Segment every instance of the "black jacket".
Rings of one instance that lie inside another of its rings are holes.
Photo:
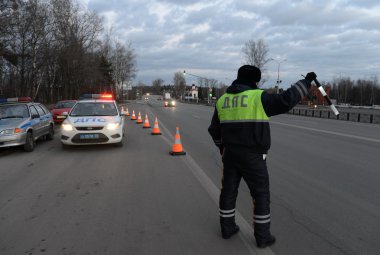
[[[259,153],[266,154],[270,147],[271,142],[269,122],[232,123],[225,123],[221,124],[218,115],[216,107],[208,130],[216,145],[222,150],[224,146],[237,145],[248,147],[254,152]],[[302,97],[306,96],[311,85],[311,82],[307,80],[301,80],[280,94],[269,94],[264,91],[262,94],[261,99],[264,110],[268,117],[288,112],[290,110],[300,101]],[[252,86],[252,84],[246,84],[236,79],[227,89],[227,93],[232,94],[237,94],[247,90],[258,89],[256,86]]]

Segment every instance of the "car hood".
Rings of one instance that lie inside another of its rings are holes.
[[[52,112],[51,110],[52,114],[62,114],[64,112],[70,112],[71,108],[60,108],[58,109],[53,109]]]
[[[20,119],[22,118],[14,118],[12,119],[0,119],[0,131],[6,129],[10,129],[18,127],[21,127],[27,120],[26,118]]]
[[[120,122],[121,118],[118,116],[87,116],[75,117],[69,116],[66,120],[70,122],[73,126],[79,127],[104,126],[110,123]]]

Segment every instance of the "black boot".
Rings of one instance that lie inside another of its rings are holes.
[[[220,221],[221,227],[222,238],[227,239],[228,239],[238,232],[240,229],[238,225],[236,225],[234,217],[229,217],[223,218],[225,217],[220,217]]]
[[[276,240],[275,236],[271,235],[270,236],[267,240],[257,240],[256,238],[256,241],[258,248],[265,248],[272,245],[276,242]]]

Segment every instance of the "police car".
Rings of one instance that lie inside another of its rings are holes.
[[[35,141],[39,138],[45,137],[48,141],[54,139],[54,124],[52,116],[48,109],[42,104],[34,102],[33,103],[31,97],[20,97],[16,98],[0,99],[0,147],[23,146],[25,151],[30,152],[34,150],[35,145]]]
[[[69,114],[64,112],[67,116],[61,127],[61,142],[64,149],[71,145],[107,144],[114,144],[117,146],[123,146],[123,137],[124,121],[123,116],[126,114],[123,112],[119,113],[117,105],[111,94],[85,94],[73,107]]]

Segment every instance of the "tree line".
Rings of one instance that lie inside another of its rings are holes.
[[[73,0],[29,0],[25,1],[13,0],[8,0],[0,2],[0,97],[30,96],[35,100],[50,103],[63,99],[76,99],[83,93],[94,93],[111,92],[117,95],[121,95],[122,85],[131,81],[135,76],[136,71],[135,66],[136,57],[131,44],[125,44],[112,37],[112,31],[105,31],[102,20],[97,13],[81,8],[79,4]]]
[[[335,99],[337,104],[360,105],[370,106],[373,105],[380,105],[380,90],[377,76],[375,75],[368,79],[363,79],[353,80],[349,77],[343,77],[335,78],[331,81],[324,81],[322,84],[331,99]],[[256,41],[250,40],[243,45],[242,50],[244,58],[244,64],[254,65],[260,68],[264,74],[259,86],[263,86],[266,82],[265,71],[265,65],[270,61],[275,59],[269,58],[269,47],[263,39],[259,39]],[[147,93],[162,94],[169,91],[173,97],[178,98],[182,97],[191,90],[191,85],[186,83],[182,72],[174,73],[172,84],[166,85],[162,79],[158,78],[153,81],[151,86],[139,83],[137,90]],[[222,83],[214,79],[203,78],[199,77],[196,84],[198,88],[198,99],[206,101],[211,93],[212,98],[218,98],[225,93],[226,89],[229,84]],[[317,88],[313,87],[305,98],[300,102],[306,104],[310,103],[317,104],[326,104],[325,100]],[[272,87],[264,89],[269,93],[278,93],[284,91],[277,84]]]

